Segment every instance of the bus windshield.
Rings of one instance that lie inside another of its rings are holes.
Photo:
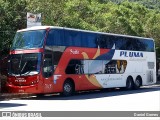
[[[41,53],[32,53],[28,54],[14,54],[10,55],[9,62],[8,60],[9,68],[9,75],[14,76],[21,76],[34,75],[39,73],[40,71],[41,57]]]
[[[43,47],[43,43],[46,31],[44,30],[36,30],[32,31],[29,31],[17,32],[14,38],[13,43],[11,49],[11,50],[22,49],[38,48],[42,48]]]

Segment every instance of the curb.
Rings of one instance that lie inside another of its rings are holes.
[[[21,94],[23,93],[19,94],[20,93],[17,94],[13,93],[15,94],[5,93],[0,93],[0,101],[5,100],[13,99],[20,98],[28,97],[32,94],[27,94],[25,93]]]

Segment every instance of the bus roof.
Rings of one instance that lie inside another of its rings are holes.
[[[148,38],[135,36],[127,35],[119,34],[109,33],[101,32],[86,30],[79,29],[69,28],[64,27],[52,26],[35,26],[33,27],[32,27],[20,30],[16,31],[19,32],[28,31],[35,30],[50,29],[60,29],[71,30],[78,31],[87,32],[100,34],[111,35],[116,36],[129,37],[143,39],[155,40],[152,38]]]

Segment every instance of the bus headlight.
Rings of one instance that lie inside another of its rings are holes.
[[[31,82],[31,84],[35,84],[38,83],[38,80],[35,80]]]
[[[8,86],[9,85],[12,85],[13,84],[11,79],[9,78],[7,81]]]
[[[11,85],[12,85],[12,81],[8,81],[8,84]]]

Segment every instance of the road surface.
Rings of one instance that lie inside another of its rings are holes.
[[[160,85],[155,85],[157,86],[150,86],[144,87],[138,90],[124,91],[126,90],[112,90],[108,89],[103,91],[96,91],[88,92],[78,93],[73,96],[68,97],[64,97],[59,95],[50,95],[41,97],[31,96],[33,97],[19,99],[11,100],[0,101],[0,111],[160,111]]]

